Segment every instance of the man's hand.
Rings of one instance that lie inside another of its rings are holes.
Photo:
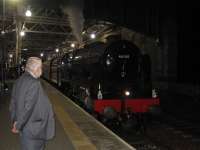
[[[11,131],[12,131],[12,133],[16,134],[20,132],[16,129],[16,126],[17,122],[15,121],[13,125],[13,127]]]

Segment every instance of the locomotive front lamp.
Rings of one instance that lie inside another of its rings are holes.
[[[106,60],[106,64],[109,66],[111,63],[112,62],[108,59]]]
[[[40,56],[43,57],[44,55],[45,54],[41,53]]]
[[[157,94],[156,89],[152,89],[152,98],[157,98]]]
[[[125,95],[128,96],[130,95],[130,92],[129,91],[125,91]]]
[[[111,57],[108,53],[106,61],[106,65],[109,66],[113,63],[113,57]]]

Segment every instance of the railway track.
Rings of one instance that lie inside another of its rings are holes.
[[[128,134],[119,133],[121,137],[127,141],[128,143],[137,148],[137,150],[199,150],[200,148],[200,124],[194,123],[189,122],[185,120],[180,120],[170,116],[165,115],[161,118],[165,118],[164,119],[152,122],[151,125],[147,126],[146,131],[145,133],[140,134],[132,133],[128,132]]]

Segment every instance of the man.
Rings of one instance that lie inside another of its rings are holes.
[[[42,62],[40,58],[34,57],[30,57],[26,64],[25,73],[14,83],[11,99],[10,106],[11,120],[13,127],[11,132],[20,134],[21,146],[22,150],[43,150],[45,146],[45,141],[54,137],[55,131],[55,123],[54,116],[51,104],[47,96],[44,92],[39,80],[42,73]]]

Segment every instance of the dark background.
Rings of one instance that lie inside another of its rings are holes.
[[[199,10],[200,6],[196,2],[192,1],[185,1],[187,2],[172,0],[150,0],[152,1],[142,0],[137,1],[131,0],[84,0],[84,13],[85,21],[92,20],[102,20],[109,21],[113,23],[124,26],[134,31],[142,33],[148,36],[155,37],[159,37],[161,46],[164,46],[163,42],[167,36],[162,32],[169,32],[173,30],[169,29],[165,26],[166,22],[172,22],[176,24],[176,29],[172,31],[177,33],[176,38],[173,33],[169,33],[168,38],[172,39],[177,38],[176,47],[178,48],[177,67],[177,82],[199,84],[199,80],[200,74],[199,67],[200,63],[199,58],[199,29]],[[50,8],[60,8],[60,6],[69,5],[70,0],[30,0],[26,3],[30,3],[32,5],[37,5],[44,6]],[[81,0],[72,0],[76,3],[80,3]],[[170,53],[173,53],[174,49],[169,49]]]

